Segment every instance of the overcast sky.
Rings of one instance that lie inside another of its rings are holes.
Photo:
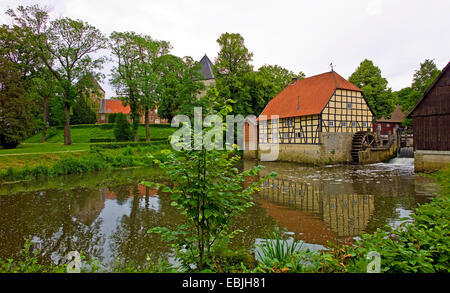
[[[347,79],[365,57],[371,60],[382,70],[382,74],[389,82],[389,86],[396,90],[410,85],[414,72],[425,59],[434,59],[440,70],[450,61],[450,0],[420,0],[314,1],[294,1],[202,0],[177,1],[173,0],[104,0],[30,1],[2,0],[0,6],[2,12],[9,8],[14,8],[20,3],[24,5],[39,3],[52,9],[52,15],[56,17],[65,16],[86,21],[100,29],[107,35],[114,31],[133,31],[149,35],[156,39],[169,41],[173,47],[172,54],[182,57],[189,55],[198,61],[206,53],[213,62],[219,48],[216,41],[220,34],[226,32],[240,33],[244,37],[247,48],[254,53],[253,62],[255,69],[264,64],[276,64],[296,72],[302,71],[308,76],[319,74],[330,70],[329,63],[335,64],[335,71]],[[115,95],[106,78],[101,84],[106,91],[107,98]],[[0,23],[10,23],[9,18],[3,13],[0,17]],[[103,72],[108,75],[108,65]]]

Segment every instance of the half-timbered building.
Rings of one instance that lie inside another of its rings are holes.
[[[335,72],[332,71],[301,80],[295,80],[269,102],[259,117],[259,143],[300,144],[321,144],[319,133],[323,132],[340,133],[354,133],[360,131],[372,131],[373,114],[361,90]],[[274,115],[279,117],[277,125],[272,122]],[[278,134],[275,138],[272,134],[275,129]]]
[[[331,71],[301,80],[293,79],[291,83],[268,103],[258,118],[256,125],[247,122],[244,128],[246,132],[244,143],[244,158],[257,158],[265,160],[262,155],[268,151],[271,155],[275,146],[277,155],[275,160],[317,164],[332,163],[346,163],[355,162],[355,158],[359,157],[359,149],[355,151],[355,142],[360,142],[367,137],[366,134],[372,133],[374,116],[361,89],[357,87],[335,72]],[[274,160],[274,156],[270,155],[270,160]],[[252,132],[258,134],[251,136]]]

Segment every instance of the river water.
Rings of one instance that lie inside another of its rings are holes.
[[[41,251],[42,261],[62,262],[69,251],[81,251],[89,258],[95,258],[107,267],[119,259],[124,262],[142,265],[150,258],[171,258],[171,248],[156,235],[145,233],[149,228],[159,226],[174,227],[184,221],[175,207],[170,206],[169,194],[162,194],[139,183],[143,180],[166,182],[158,169],[146,168],[94,173],[0,185],[0,258],[15,257],[25,243],[25,238],[33,240]],[[365,232],[369,233],[385,225],[398,226],[401,218],[408,216],[419,203],[425,203],[439,191],[435,182],[427,177],[414,175],[412,159],[401,158],[390,162],[363,166],[336,166],[312,167],[289,163],[272,162],[262,163],[265,167],[261,175],[274,171],[280,173],[278,177],[264,182],[262,190],[254,196],[256,203],[235,221],[235,227],[244,230],[231,242],[234,247],[251,249],[276,229],[288,234],[291,238],[303,241],[308,247],[320,249],[330,241],[344,241]],[[254,165],[254,161],[241,161],[241,168],[247,169]]]

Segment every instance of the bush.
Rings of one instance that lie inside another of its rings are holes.
[[[118,114],[121,114],[119,113],[110,113],[112,114],[108,114],[107,119],[108,117],[108,123],[115,123],[116,119]]]
[[[148,142],[127,142],[105,143],[101,143],[91,144],[90,147],[91,150],[98,149],[114,149],[130,147],[144,147],[157,146],[160,148],[166,144],[169,148],[169,144],[167,140],[163,139],[159,140],[156,140]]]
[[[17,145],[22,141],[17,137],[4,135],[0,134],[0,144],[3,148],[8,149],[12,149],[17,147]]]
[[[127,141],[131,140],[133,134],[132,133],[131,127],[125,115],[121,114],[116,117],[116,120],[114,126],[114,135],[116,139],[116,141]]]

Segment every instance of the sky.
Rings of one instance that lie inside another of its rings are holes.
[[[68,17],[85,21],[97,27],[107,36],[114,31],[132,31],[149,35],[155,39],[169,41],[173,47],[172,54],[182,57],[191,56],[198,61],[206,54],[214,63],[219,47],[216,41],[223,32],[239,33],[244,37],[246,47],[254,54],[252,64],[256,69],[265,64],[279,65],[295,72],[301,71],[310,76],[330,71],[330,63],[334,64],[334,70],[345,78],[349,77],[364,59],[371,59],[380,69],[394,91],[410,85],[415,71],[425,59],[433,59],[440,70],[450,61],[450,1],[446,0],[340,0],[293,1],[283,0],[270,1],[234,0],[146,0],[64,0],[33,1],[2,0],[0,4],[1,11],[21,5],[39,4],[50,8],[52,17]],[[116,95],[106,78],[101,83],[108,98]],[[11,24],[9,17],[2,13],[0,17],[0,24]],[[112,65],[106,64],[103,71],[107,76]]]

